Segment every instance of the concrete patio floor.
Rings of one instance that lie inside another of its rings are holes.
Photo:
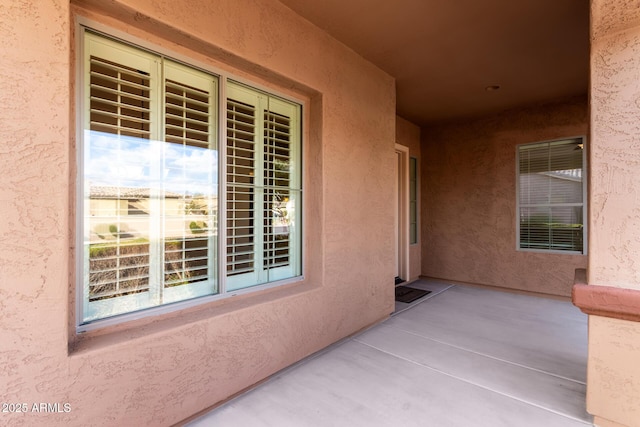
[[[396,311],[392,317],[366,331],[341,342],[276,375],[261,385],[187,424],[192,427],[219,426],[297,426],[347,426],[522,427],[584,426],[593,424],[585,409],[585,391],[587,352],[587,317],[569,302],[432,281],[421,280],[409,286],[432,290],[431,294],[413,304],[396,303]]]

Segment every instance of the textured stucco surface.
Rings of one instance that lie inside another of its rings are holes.
[[[638,207],[640,192],[640,75],[640,0],[592,0],[591,80],[591,184],[590,188],[591,210],[591,249],[588,268],[588,284],[622,288],[627,292],[640,292],[640,264],[637,257],[640,252],[640,211]],[[632,427],[640,427],[640,323],[590,315],[588,378],[587,391],[588,411],[596,416],[596,421],[604,418],[603,426],[622,425]]]
[[[421,158],[420,128],[411,122],[399,116],[396,116],[396,142],[401,145],[405,146],[409,148],[409,156],[417,158],[418,170],[418,183],[419,185],[419,176],[421,172],[421,166],[420,168]],[[420,235],[419,231],[421,223],[420,218],[420,186],[418,185],[418,243],[409,246],[409,280],[414,280],[418,279],[421,273],[421,254]]]
[[[591,220],[593,224],[590,235],[593,248],[588,271],[590,283],[612,286],[640,289],[640,266],[637,255],[640,251],[640,212],[638,205],[640,194],[640,85],[640,1],[618,1],[615,6],[608,7],[612,1],[594,1],[593,23],[594,33],[599,36],[592,41],[591,77],[592,83],[591,102],[592,132],[591,171]]]
[[[587,396],[587,408],[589,412],[595,415],[629,427],[640,427],[640,366],[637,361],[640,353],[640,330],[639,323],[616,319],[594,316],[589,316],[589,348]]]
[[[577,97],[563,102],[507,112],[495,117],[422,129],[422,275],[437,278],[570,297],[575,268],[586,268],[587,256],[547,254],[516,250],[516,145],[583,135],[588,133],[587,97]]]
[[[591,3],[591,39],[593,48],[593,42],[610,36],[615,33],[640,26],[640,0],[593,0]],[[595,50],[592,49],[592,58]]]
[[[220,401],[300,359],[387,316],[393,309],[393,206],[387,202],[392,199],[395,128],[395,89],[391,78],[277,2],[262,0],[183,1],[153,0],[78,1],[73,8],[65,0],[10,0],[0,3],[0,35],[3,41],[0,74],[2,114],[0,161],[3,169],[0,201],[0,398],[1,402],[71,404],[71,413],[0,415],[1,425],[171,425]],[[75,283],[73,259],[73,181],[69,172],[75,169],[72,79],[72,21],[77,10],[91,19],[213,67],[237,69],[239,75],[309,100],[305,179],[306,281],[300,284],[237,298],[88,334],[88,338],[77,339],[68,319],[73,317],[72,292]]]
[[[0,99],[0,171],[0,361],[0,401],[4,403],[25,403],[46,402],[66,402],[69,398],[68,384],[74,380],[60,381],[69,374],[66,361],[68,298],[68,242],[69,100],[69,7],[64,1],[48,1],[3,1],[0,5]],[[48,416],[0,413],[0,425],[35,425],[38,419],[43,425]]]

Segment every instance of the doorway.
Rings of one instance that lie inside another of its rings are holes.
[[[395,195],[394,199],[395,207],[394,223],[395,233],[395,283],[396,285],[409,279],[409,267],[408,263],[409,241],[409,148],[396,143],[395,148]]]

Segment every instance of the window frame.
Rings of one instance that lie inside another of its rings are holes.
[[[234,296],[257,292],[293,283],[305,282],[306,256],[304,236],[305,220],[305,189],[304,185],[306,172],[304,166],[305,138],[305,113],[309,101],[243,76],[243,70],[237,69],[235,74],[227,68],[222,68],[211,63],[195,59],[196,55],[182,54],[160,46],[156,43],[141,38],[81,16],[77,16],[75,36],[76,51],[74,68],[76,80],[75,91],[76,108],[75,115],[75,156],[76,160],[75,189],[75,240],[74,261],[75,281],[74,310],[76,333],[82,333],[150,316],[158,316],[179,310],[222,300]],[[84,121],[86,107],[84,99],[85,93],[84,47],[85,31],[122,43],[130,47],[164,57],[173,62],[214,76],[217,80],[217,98],[213,103],[216,109],[217,120],[214,138],[218,145],[218,203],[217,222],[218,232],[216,252],[216,277],[218,293],[141,309],[83,323],[83,309],[85,303],[84,262],[84,217],[85,213],[83,189],[84,175],[84,149],[83,145]],[[273,97],[298,105],[297,141],[299,153],[298,160],[300,188],[299,192],[298,235],[298,275],[230,291],[226,290],[226,190],[226,89],[228,80]]]
[[[529,143],[517,144],[515,148],[515,172],[516,202],[515,219],[516,227],[515,231],[516,237],[515,241],[516,251],[547,254],[566,255],[588,255],[588,162],[586,136],[581,135],[564,138],[560,138]],[[520,148],[524,146],[531,146],[571,140],[579,140],[582,147],[582,238],[583,244],[582,251],[578,251],[551,249],[521,248],[520,236],[520,212],[521,208],[520,201]]]

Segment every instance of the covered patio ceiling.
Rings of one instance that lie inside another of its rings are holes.
[[[488,115],[512,108],[551,101],[587,93],[589,58],[589,0],[458,0],[454,1],[434,0],[279,0],[397,79],[397,113],[419,125]]]

